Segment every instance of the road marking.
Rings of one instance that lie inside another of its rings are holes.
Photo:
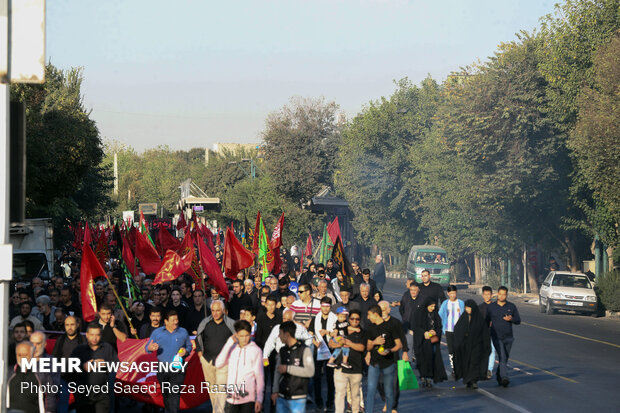
[[[536,367],[527,363],[522,362],[514,359],[511,359],[511,361],[525,366],[533,369],[541,371],[548,374],[564,380],[575,384],[578,384],[579,382],[573,379],[568,378],[555,373],[541,368]]]
[[[618,348],[620,348],[620,345],[613,343],[595,339],[582,336],[575,334],[562,331],[555,329],[548,328],[524,322],[521,323],[521,324],[545,330],[562,334],[577,338],[594,342],[607,345]]]
[[[511,402],[501,398],[483,389],[478,388],[478,392],[498,402],[519,412],[524,413],[532,413],[531,411],[526,409],[527,408],[522,407]]]

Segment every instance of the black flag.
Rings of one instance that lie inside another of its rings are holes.
[[[332,258],[339,267],[343,275],[345,287],[351,288],[354,284],[354,271],[344,251],[343,245],[340,236],[338,236],[334,244],[332,252]]]

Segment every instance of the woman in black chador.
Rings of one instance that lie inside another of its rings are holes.
[[[414,334],[414,349],[417,362],[417,367],[420,373],[422,387],[432,387],[431,380],[437,383],[447,380],[447,377],[441,353],[441,345],[440,341],[442,333],[442,322],[437,310],[437,305],[434,299],[427,297],[422,304],[414,314],[412,327]]]
[[[454,333],[454,366],[455,376],[457,380],[461,378],[468,388],[478,388],[477,381],[486,379],[488,364],[488,358],[491,351],[490,335],[488,326],[481,313],[475,301],[470,299],[465,302],[465,311],[461,316],[455,326]]]

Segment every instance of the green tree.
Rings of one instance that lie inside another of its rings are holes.
[[[263,133],[265,161],[265,170],[274,178],[278,191],[294,202],[307,201],[325,185],[332,185],[333,170],[340,140],[339,126],[336,118],[338,106],[335,102],[327,102],[323,99],[313,99],[293,98],[290,103],[277,112],[271,113],[266,120],[266,128]]]
[[[419,198],[409,183],[416,179],[418,165],[409,161],[408,153],[419,145],[430,128],[440,97],[439,86],[429,77],[418,88],[405,78],[396,83],[397,89],[389,99],[383,98],[370,104],[344,129],[335,178],[336,188],[347,200],[355,216],[353,224],[362,241],[368,245],[373,244],[381,246],[382,250],[395,254],[403,253],[417,241],[421,241],[424,235],[420,233],[416,207]]]
[[[110,171],[100,166],[103,156],[102,144],[96,124],[84,106],[81,91],[83,76],[81,68],[74,68],[65,71],[48,64],[46,68],[46,82],[41,85],[11,85],[11,99],[26,102],[27,159],[26,210],[27,217],[53,217],[57,235],[62,233],[61,229],[66,226],[68,220],[91,219],[99,217],[110,210],[113,204],[107,195],[107,191],[111,184]]]
[[[594,205],[585,203],[583,197],[574,197],[583,203],[579,204],[586,214],[589,231],[592,235],[599,234],[604,243],[616,247],[620,240],[618,229],[620,221],[620,125],[618,121],[620,117],[620,32],[607,44],[602,46],[594,57],[594,83],[592,87],[585,87],[578,98],[579,118],[575,128],[570,135],[568,145],[574,152],[574,157],[579,168],[579,173],[587,187],[591,189]]]

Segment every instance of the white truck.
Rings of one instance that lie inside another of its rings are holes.
[[[52,278],[54,271],[53,227],[51,218],[38,218],[36,219],[27,219],[22,223],[12,223],[10,229],[10,241],[13,246],[13,281],[24,281],[29,283],[32,278],[37,276],[46,279]]]

